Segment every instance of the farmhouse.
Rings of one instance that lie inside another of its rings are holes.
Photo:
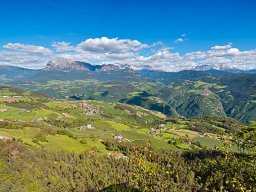
[[[2,113],[7,111],[9,109],[0,109],[0,113],[1,111]]]
[[[155,128],[150,128],[150,132],[147,133],[152,135],[154,135],[152,134],[159,135],[161,134],[161,131]]]
[[[17,100],[14,98],[7,98],[3,100],[5,101],[3,102],[11,103],[15,103]]]
[[[122,158],[122,155],[116,152],[111,152],[107,154],[108,156],[115,159],[119,159]]]
[[[22,109],[21,111],[20,109],[20,113],[28,113],[32,111],[26,109]]]
[[[166,126],[164,125],[166,124],[161,124],[160,127],[161,130],[167,130]]]
[[[6,141],[11,139],[11,138],[1,135],[0,136],[0,140]]]
[[[210,95],[211,92],[210,91],[208,88],[209,87],[204,87],[204,89],[203,89],[201,94],[204,96],[206,96],[206,97]]]
[[[120,133],[116,133],[118,134],[115,134],[114,138],[116,141],[121,142],[123,138],[123,137]]]
[[[86,129],[94,129],[94,126],[90,124],[86,125],[84,125],[80,127],[80,131],[82,131]]]

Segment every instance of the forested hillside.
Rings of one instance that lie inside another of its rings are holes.
[[[105,102],[89,100],[55,99],[39,93],[35,93],[7,87],[0,87],[0,191],[222,191],[255,191],[255,167],[256,127],[252,122],[248,127],[233,118],[212,116],[188,119],[184,118],[171,118],[161,113],[136,106],[115,102]],[[144,97],[148,96],[144,93]]]
[[[40,92],[52,97],[61,99],[70,98],[77,100],[86,99],[111,102],[120,102],[144,107],[144,108],[161,112],[171,117],[183,117],[188,118],[212,116],[227,116],[238,120],[243,123],[248,124],[253,120],[256,120],[256,97],[255,93],[256,87],[256,74],[250,74],[236,73],[213,71],[183,71],[175,73],[154,71],[137,71],[129,69],[112,69],[96,71],[75,71],[49,70],[31,70],[19,68],[7,67],[0,71],[0,75],[2,84],[33,91]],[[16,74],[14,80],[12,74]]]

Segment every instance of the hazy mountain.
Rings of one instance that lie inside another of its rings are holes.
[[[202,71],[215,70],[225,71],[232,70],[236,70],[236,69],[224,64],[213,64],[207,65],[209,64],[202,64],[204,65],[199,65],[193,68],[192,70],[198,71]]]
[[[232,67],[229,66],[224,64],[217,64],[209,65],[205,64],[203,65],[199,65],[193,68],[192,70],[197,71],[205,71],[213,73],[221,73],[225,72],[232,73],[237,73],[250,74],[254,74],[256,73],[256,69],[252,70],[245,70],[239,69]]]

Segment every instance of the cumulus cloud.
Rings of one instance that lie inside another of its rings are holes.
[[[61,41],[63,42],[54,42],[53,41],[52,46],[57,52],[61,52],[72,51],[74,48],[74,46],[69,45],[72,43]]]
[[[9,43],[3,46],[3,47],[7,49],[17,51],[24,52],[32,54],[36,54],[40,55],[40,54],[44,55],[48,55],[52,53],[53,52],[49,49],[42,46],[29,45],[18,43]]]
[[[38,68],[42,67],[42,63],[46,63],[48,59],[52,57],[54,53],[51,49],[42,46],[30,45],[19,43],[9,43],[4,45],[3,46],[4,50],[0,51],[0,65],[11,65],[23,67],[34,68]]]
[[[256,50],[245,51],[241,51],[237,48],[232,47],[231,43],[228,44],[224,45],[218,45],[211,47],[211,49],[205,52],[201,51],[194,52],[188,53],[183,57],[187,59],[187,60],[196,61],[198,65],[205,64],[212,65],[216,64],[220,64],[225,65],[231,68],[235,68],[247,70],[245,69],[255,69],[256,67]]]
[[[232,43],[228,43],[230,44],[219,46],[217,45],[212,47],[211,49],[214,50],[224,50],[232,48]]]
[[[0,51],[0,65],[7,65],[23,67],[32,68],[40,68],[48,61],[50,57],[44,56],[45,55],[32,54],[28,52],[10,51]]]
[[[141,43],[140,41],[136,40],[124,39],[114,38],[110,39],[106,37],[101,37],[103,38],[95,38],[93,39],[91,38],[84,41],[79,44],[78,44],[77,48],[81,49],[80,50],[98,53],[117,53],[132,52],[136,52],[140,50],[145,48],[149,48],[149,45]]]
[[[246,69],[256,69],[256,50],[250,50],[242,51],[235,47],[230,43],[223,45],[216,45],[209,48],[209,50],[191,52],[184,54],[177,53],[170,47],[166,46],[163,42],[156,42],[151,45],[143,43],[137,40],[113,38],[102,37],[100,38],[91,38],[72,46],[69,42],[64,42],[66,41],[52,43],[51,48],[41,46],[21,44],[22,43],[10,43],[3,45],[3,49],[0,52],[0,65],[13,65],[32,68],[42,68],[49,60],[64,59],[69,59],[83,61],[95,64],[104,64],[129,65],[136,69],[147,67],[154,69],[169,71],[178,71],[193,68],[200,65],[225,65],[231,68]],[[180,37],[185,38],[187,34],[184,34]]]

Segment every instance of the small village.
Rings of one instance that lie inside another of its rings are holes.
[[[97,107],[90,104],[87,100],[84,100],[78,104],[84,111],[84,115],[96,115],[100,114],[100,109]]]

